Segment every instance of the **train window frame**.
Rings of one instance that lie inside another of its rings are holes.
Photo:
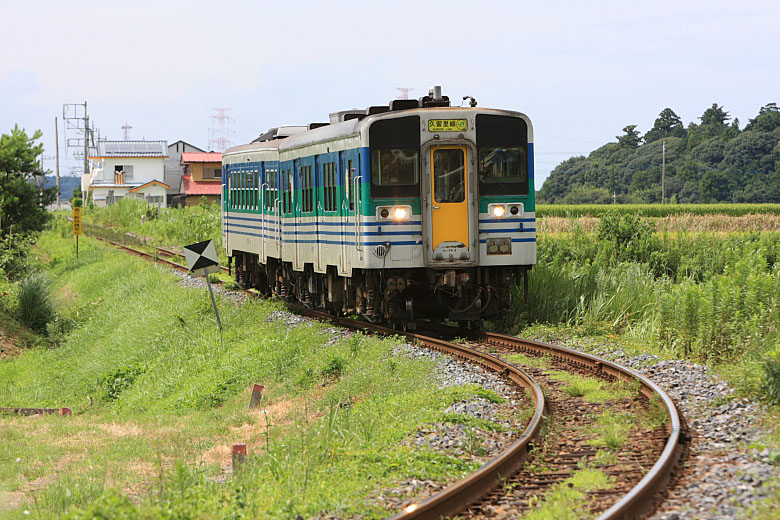
[[[493,195],[528,196],[530,185],[529,173],[530,169],[530,160],[528,150],[528,126],[526,121],[522,118],[511,116],[487,114],[477,114],[476,119],[477,167],[478,186],[480,196]],[[505,150],[516,149],[521,157],[520,166],[522,175],[518,177],[520,181],[502,180],[498,177],[486,178],[486,172],[483,168],[483,158],[486,151]]]
[[[338,170],[336,162],[332,161],[323,164],[323,196],[324,200],[323,209],[326,212],[334,212],[338,210],[337,174]]]
[[[265,173],[265,192],[266,192],[264,204],[266,210],[275,210],[275,206],[278,199],[278,169],[274,168],[266,168]]]
[[[432,151],[432,157],[433,165],[432,169],[433,183],[433,199],[435,203],[454,204],[460,204],[466,201],[466,179],[465,175],[466,159],[465,149],[459,147],[457,148],[434,148]],[[448,169],[436,166],[437,155],[442,156],[453,156],[457,155],[460,161],[459,167],[455,169]],[[457,181],[453,184],[446,182],[446,178],[452,176]],[[438,198],[443,192],[445,198]],[[441,188],[445,191],[440,192]]]
[[[353,168],[353,159],[347,159],[347,165],[345,175],[345,196],[348,202],[348,211],[354,211],[354,200],[353,185],[354,181]]]
[[[420,140],[421,133],[420,124],[420,115],[380,119],[373,122],[369,128],[369,172],[371,196],[375,198],[420,198],[421,166]],[[387,182],[387,178],[382,177],[382,153],[391,152],[394,161],[407,159],[404,168],[411,164],[413,169],[409,178],[409,171],[397,170],[398,180]],[[401,175],[407,175],[406,180]]]

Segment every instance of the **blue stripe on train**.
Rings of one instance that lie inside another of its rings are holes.
[[[340,241],[318,240],[307,240],[287,239],[283,238],[281,241],[284,243],[291,243],[314,244],[319,243],[333,245],[354,245],[355,241]],[[227,231],[233,234],[249,236],[272,239],[277,239],[277,237],[270,236],[258,233],[253,233],[238,231]],[[418,245],[422,243],[422,240],[413,241],[389,241],[393,245]],[[371,241],[364,241],[360,244],[366,246],[383,245],[388,241],[382,241],[377,242]]]

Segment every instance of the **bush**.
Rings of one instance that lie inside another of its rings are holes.
[[[13,235],[9,234],[5,235],[0,234],[0,276],[4,276],[10,280],[18,279],[22,277],[28,268],[27,256],[30,248],[35,242],[35,238],[31,235],[25,235],[21,234]]]
[[[48,282],[41,275],[33,275],[24,279],[19,285],[17,293],[17,305],[15,313],[17,318],[26,326],[37,333],[45,334],[47,330],[47,324],[54,320],[55,316],[55,312],[51,302]]]
[[[768,398],[773,404],[780,405],[780,347],[777,350],[768,356],[763,365],[764,372],[763,391]]]
[[[136,363],[125,367],[121,367],[114,371],[104,376],[101,381],[101,386],[104,392],[104,399],[107,401],[113,401],[117,399],[123,391],[131,386],[139,376],[146,371],[146,366],[141,364]]]

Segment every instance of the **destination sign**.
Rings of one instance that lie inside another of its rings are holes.
[[[432,119],[428,121],[428,131],[433,132],[463,132],[469,129],[467,119]]]

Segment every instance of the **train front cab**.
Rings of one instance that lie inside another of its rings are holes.
[[[411,116],[374,122],[371,135],[371,196],[395,197],[396,205],[420,203],[422,269],[393,270],[384,276],[391,281],[390,286],[405,286],[406,290],[397,303],[390,302],[391,296],[385,292],[385,314],[399,308],[413,306],[415,315],[445,317],[453,321],[474,323],[486,318],[492,319],[509,308],[511,286],[527,276],[527,272],[535,262],[535,241],[531,130],[527,118],[518,114],[496,113],[476,113],[472,110],[429,110],[420,117]],[[390,190],[379,176],[384,175],[389,161],[407,160],[408,166],[396,176],[407,179],[404,183],[395,182]],[[413,164],[419,164],[420,173],[413,169]],[[419,193],[420,199],[406,199]]]

